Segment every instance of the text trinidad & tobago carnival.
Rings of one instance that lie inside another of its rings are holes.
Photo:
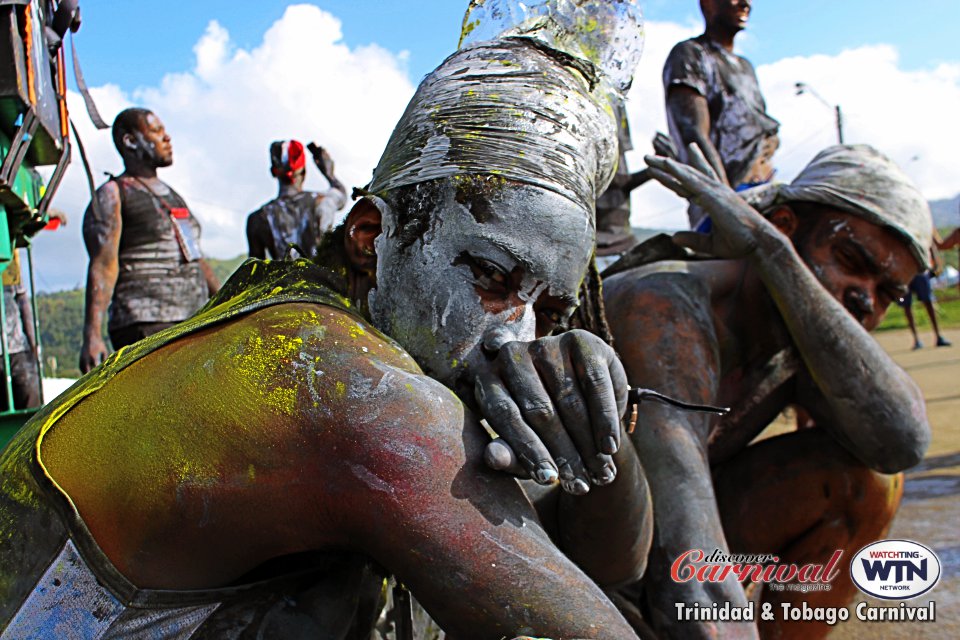
[[[741,583],[753,582],[775,591],[824,591],[832,589],[830,584],[839,574],[839,565],[843,555],[843,550],[836,550],[826,564],[780,564],[778,556],[767,554],[728,554],[716,549],[707,556],[702,549],[691,549],[678,556],[671,567],[671,578],[679,583],[695,580],[699,582],[721,582],[733,576]],[[799,605],[783,602],[776,609],[772,603],[762,603],[759,615],[760,620],[774,620],[778,617],[783,620],[800,621],[819,621],[830,625],[849,620],[852,611],[846,607],[815,607],[803,602]],[[757,620],[756,603],[750,602],[744,607],[731,606],[730,602],[706,604],[677,602],[676,607],[677,621],[719,621],[748,622]],[[936,602],[930,602],[920,606],[910,606],[900,602],[898,607],[876,607],[860,601],[853,608],[858,620],[870,622],[896,622],[903,621],[936,622]]]

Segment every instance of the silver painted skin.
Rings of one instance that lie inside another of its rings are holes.
[[[447,180],[443,197],[431,214],[434,223],[421,240],[402,250],[395,239],[396,217],[385,202],[377,200],[383,214],[383,232],[377,239],[376,249],[378,254],[377,287],[369,293],[369,308],[375,326],[398,341],[430,375],[455,390],[472,394],[472,374],[485,359],[481,345],[484,335],[496,329],[510,334],[500,340],[534,341],[536,321],[533,305],[543,293],[576,301],[581,280],[592,251],[593,224],[578,205],[544,188],[522,185],[507,185],[489,203],[493,214],[487,222],[477,222],[465,206],[456,201],[455,180]],[[464,252],[499,266],[507,274],[520,266],[524,272],[521,297],[524,306],[521,314],[513,308],[490,314],[482,305],[475,287],[475,279],[468,265],[453,265]],[[542,282],[556,283],[548,291]],[[571,264],[581,265],[579,269],[570,269]]]

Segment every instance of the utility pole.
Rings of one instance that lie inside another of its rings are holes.
[[[814,89],[804,82],[795,83],[797,97],[798,96],[808,93],[813,96],[823,104],[835,112],[835,122],[838,140],[839,144],[844,144],[843,127],[843,118],[841,108],[839,104],[833,105],[820,96]]]

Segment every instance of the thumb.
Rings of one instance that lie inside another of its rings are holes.
[[[530,478],[529,474],[521,465],[516,455],[510,446],[502,438],[498,438],[487,444],[484,453],[484,460],[488,467],[496,471],[505,472],[512,475],[523,478]]]
[[[674,234],[672,239],[675,244],[690,249],[695,252],[709,254],[713,254],[713,239],[712,235],[693,231],[681,231]]]

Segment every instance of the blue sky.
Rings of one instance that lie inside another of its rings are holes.
[[[317,141],[333,153],[339,178],[349,186],[365,185],[395,124],[421,77],[455,49],[467,0],[320,0],[295,6],[284,0],[170,0],[150,3],[139,0],[83,0],[84,25],[76,38],[87,80],[107,121],[128,105],[155,109],[173,137],[175,164],[160,174],[185,197],[203,225],[202,249],[210,256],[226,258],[245,252],[244,222],[247,214],[275,195],[276,187],[266,168],[268,142],[286,137]],[[795,82],[807,82],[830,102],[843,105],[847,142],[872,144],[898,162],[929,199],[952,198],[960,189],[960,169],[955,148],[960,136],[960,53],[954,32],[960,25],[960,1],[926,0],[908,3],[885,0],[756,0],[749,30],[736,45],[754,62],[770,113],[780,121],[782,146],[775,157],[779,178],[788,182],[818,151],[836,141],[833,112],[809,96],[796,96]],[[646,0],[642,4],[648,22],[645,50],[626,103],[636,150],[627,156],[630,169],[639,168],[655,132],[666,129],[660,73],[669,49],[703,29],[697,0]],[[48,290],[82,286],[86,265],[79,223],[90,196],[77,155],[52,203],[75,220],[63,230],[36,238],[39,287]],[[658,185],[651,184],[633,192],[633,225],[674,230],[686,225],[686,203]],[[97,176],[122,169],[108,132],[93,130],[75,94],[70,105]],[[306,188],[323,190],[327,183],[310,167]]]
[[[214,18],[230,32],[235,45],[245,49],[257,46],[266,30],[282,16],[288,0],[168,0],[162,3],[133,0],[91,0],[82,4],[84,22],[78,43],[89,84],[113,82],[126,90],[158,82],[166,72],[188,70],[193,64],[192,47]],[[890,44],[897,47],[904,70],[927,68],[960,57],[957,45],[960,22],[960,3],[955,0],[804,0],[756,0],[748,34],[740,45],[757,66],[787,57],[820,53],[830,55],[866,44]],[[413,79],[421,78],[455,48],[466,0],[317,0],[313,3],[343,20],[344,41],[351,46],[376,43],[394,52],[410,51],[408,71]],[[649,0],[640,3],[648,20],[701,25],[697,0]]]

